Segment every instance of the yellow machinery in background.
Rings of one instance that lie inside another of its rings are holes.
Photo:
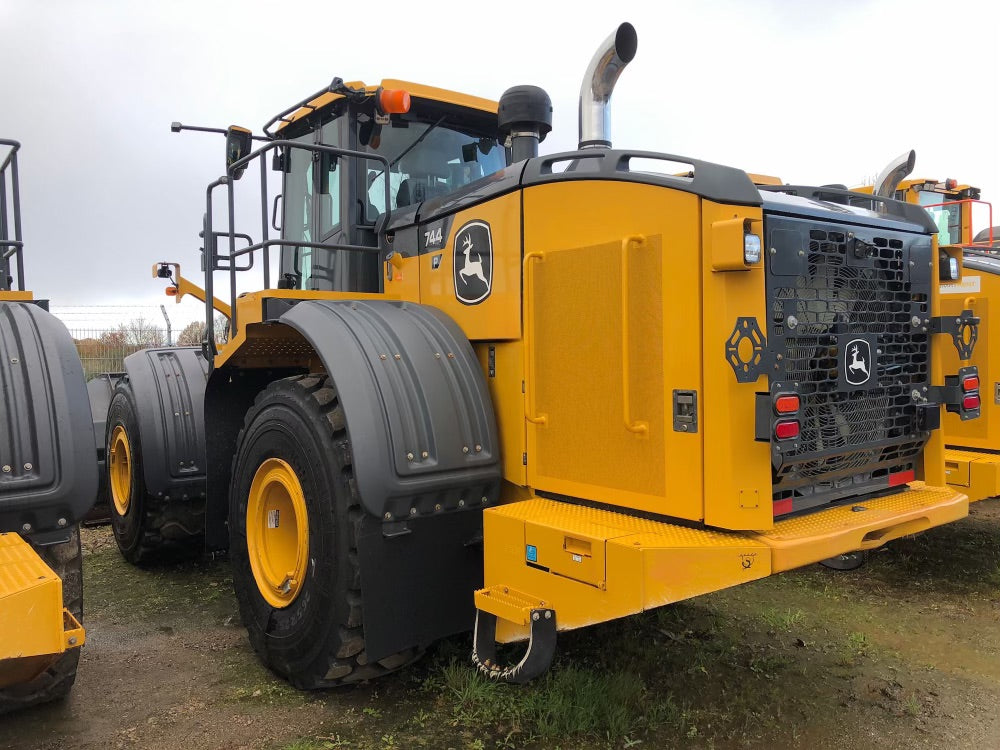
[[[334,83],[272,118],[261,137],[236,127],[226,130],[227,174],[209,185],[204,232],[205,287],[197,288],[166,262],[154,269],[177,298],[191,293],[205,301],[207,330],[202,347],[159,349],[132,355],[110,398],[105,435],[116,539],[127,557],[153,552],[163,534],[163,508],[182,508],[210,550],[229,549],[242,618],[261,660],[299,687],[314,688],[372,678],[414,660],[435,638],[475,627],[474,661],[492,678],[523,682],[548,668],[558,631],[605,621],[861,549],[965,517],[968,498],[945,483],[941,414],[962,406],[947,361],[956,343],[941,313],[936,228],[924,210],[902,201],[829,188],[761,185],[740,170],[672,154],[611,148],[607,109],[615,81],[638,47],[634,28],[624,23],[594,55],[581,88],[579,149],[540,157],[537,147],[551,128],[550,98],[538,87],[514,86],[498,102],[400,81]],[[235,181],[257,172],[261,220],[249,234],[235,222]],[[494,643],[524,639],[530,644],[519,663],[498,664]],[[237,278],[252,267],[262,271],[265,289],[238,294]],[[228,317],[225,341],[217,344],[214,314]],[[281,181],[280,200],[270,191],[269,167]]]
[[[16,141],[0,139],[3,152],[0,164],[0,714],[59,698],[67,694],[75,679],[80,648],[86,640],[82,626],[82,576],[79,522],[95,501],[97,478],[92,442],[79,436],[90,435],[91,416],[82,367],[73,342],[63,324],[47,312],[47,301],[36,300],[25,288]]]
[[[980,189],[951,180],[908,179],[898,185],[896,198],[926,207],[938,227],[943,262],[951,264],[950,278],[943,280],[940,289],[942,315],[959,317],[968,309],[979,322],[975,343],[971,341],[974,328],[963,329],[965,345],[945,352],[945,368],[951,370],[966,365],[976,366],[983,398],[980,419],[965,421],[959,413],[947,413],[943,425],[946,443],[946,470],[949,483],[969,495],[970,502],[1000,495],[1000,345],[988,332],[1000,330],[1000,226],[995,226],[991,205],[980,200]]]

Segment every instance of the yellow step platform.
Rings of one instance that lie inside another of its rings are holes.
[[[727,532],[679,525],[537,497],[484,511],[485,586],[475,594],[476,609],[498,616],[497,640],[501,643],[528,637],[531,612],[545,607],[555,611],[559,631],[602,622],[743,583],[848,552],[877,547],[891,540],[964,517],[968,512],[968,497],[952,488],[928,488],[917,482],[898,494],[842,506],[779,522],[772,530],[757,532]]]
[[[984,499],[1000,495],[1000,455],[962,448],[948,448],[945,452],[946,475],[948,483],[968,495],[971,503]]]
[[[63,608],[62,581],[36,553],[31,546],[16,533],[0,533],[0,660],[62,654],[66,649],[82,645],[85,637],[83,629],[73,616]]]

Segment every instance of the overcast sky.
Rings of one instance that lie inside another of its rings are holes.
[[[0,136],[21,140],[22,203],[29,287],[55,305],[140,305],[146,317],[165,299],[149,268],[157,260],[178,260],[191,276],[198,277],[198,239],[206,185],[224,171],[221,136],[169,133],[170,121],[223,127],[238,123],[258,130],[272,115],[326,85],[334,76],[373,83],[396,77],[495,99],[510,85],[529,83],[545,87],[554,102],[554,126],[542,152],[572,149],[577,141],[577,99],[583,72],[597,45],[622,21],[632,21],[638,32],[638,55],[622,75],[612,101],[611,137],[617,146],[685,155],[779,176],[788,183],[862,183],[907,148],[918,152],[915,176],[959,179],[982,188],[984,199],[996,198],[1000,222],[998,12],[985,0],[960,3],[916,0],[703,0],[560,4],[480,2],[289,2],[0,0]],[[168,307],[176,326],[201,315],[194,301]],[[108,314],[129,315],[126,308],[111,308]]]

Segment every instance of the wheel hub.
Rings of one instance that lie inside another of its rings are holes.
[[[246,523],[248,555],[251,569],[260,594],[274,608],[288,607],[296,598],[304,581],[308,563],[308,520],[304,495],[296,473],[288,463],[281,459],[269,458],[262,462],[255,473],[249,492]]]
[[[123,425],[117,425],[112,434],[108,458],[110,487],[114,507],[119,515],[124,516],[128,511],[131,499],[131,457],[130,446],[127,433]]]

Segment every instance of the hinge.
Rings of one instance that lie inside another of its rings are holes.
[[[522,465],[526,466],[527,464],[527,453],[525,452],[523,453],[522,454]]]
[[[943,334],[950,335],[961,360],[965,361],[971,358],[978,336],[978,327],[980,323],[980,318],[974,315],[972,310],[966,309],[961,312],[959,316],[942,316],[931,318],[929,322],[929,331],[933,334]]]

